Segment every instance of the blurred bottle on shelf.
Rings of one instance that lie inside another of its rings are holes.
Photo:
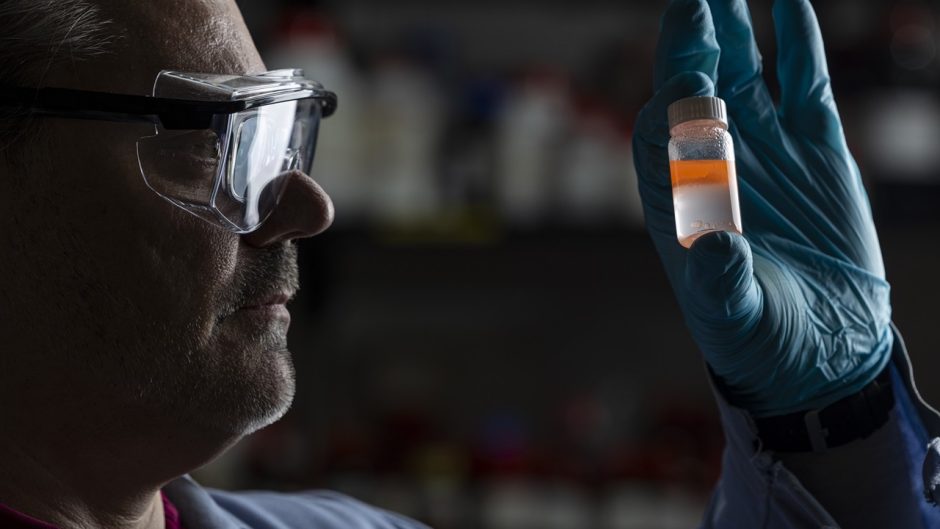
[[[580,226],[593,226],[622,223],[627,218],[635,218],[638,201],[629,143],[625,141],[614,110],[599,102],[584,98],[578,104],[571,136],[564,151],[559,178],[559,205],[567,222]]]
[[[362,138],[367,125],[365,80],[352,61],[350,50],[333,21],[318,10],[307,7],[295,7],[284,10],[272,47],[263,55],[268,68],[302,68],[307,77],[322,83],[326,88],[338,94],[339,106],[335,114],[322,122],[312,176],[328,193],[337,207],[337,224],[356,222],[366,214],[370,183],[366,181],[368,175],[363,154]]]
[[[567,80],[563,75],[549,71],[532,70],[522,76],[508,94],[496,124],[496,172],[495,185],[498,202],[503,216],[510,224],[524,228],[531,228],[546,220],[552,209],[559,164],[559,154],[565,143],[570,124],[570,113]]]
[[[437,158],[444,126],[445,102],[431,74],[415,62],[401,56],[390,56],[379,60],[372,75],[368,117],[367,145],[364,152],[369,160],[369,195],[370,208],[376,220],[386,225],[397,226],[414,226],[433,219],[441,210],[440,182],[437,176]]]
[[[490,529],[536,529],[540,527],[541,513],[544,506],[540,500],[537,487],[532,481],[522,478],[498,478],[485,482],[481,498],[480,513],[483,527]]]
[[[873,92],[863,99],[866,113],[860,121],[861,138],[865,152],[861,156],[869,163],[876,179],[894,183],[927,184],[939,184],[940,178],[936,169],[940,164],[940,151],[936,147],[936,139],[940,134],[940,98],[930,90],[914,88],[895,88],[889,91]]]
[[[469,466],[469,455],[466,448],[455,442],[437,441],[424,444],[414,455],[412,463],[412,473],[420,482],[427,515],[426,519],[433,527],[444,528],[455,528],[460,526],[461,521],[468,518],[473,507],[468,500],[464,487],[467,481]]]
[[[449,225],[449,237],[470,242],[487,242],[498,238],[502,227],[500,214],[496,207],[494,194],[495,150],[494,127],[500,113],[506,85],[500,77],[484,77],[462,80],[454,88],[457,98],[442,140],[439,165],[442,198],[446,221]]]
[[[890,51],[894,64],[897,68],[895,75],[899,81],[915,82],[919,80],[937,81],[936,65],[938,54],[936,15],[931,2],[921,0],[904,2],[892,7],[887,19],[891,32]],[[903,73],[913,73],[921,75],[903,75]]]
[[[609,488],[598,509],[599,521],[598,526],[607,529],[680,529],[698,526],[705,507],[704,499],[678,489],[671,489],[644,482],[625,482]]]
[[[542,494],[543,507],[542,512],[542,519],[539,527],[546,529],[580,529],[588,527],[596,527],[593,502],[585,486],[576,483],[558,482],[550,485]]]
[[[483,492],[480,510],[485,527],[492,529],[580,529],[588,527],[596,527],[593,502],[586,488],[572,483],[521,478],[498,478],[487,482]]]

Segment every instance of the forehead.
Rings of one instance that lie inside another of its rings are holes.
[[[138,1],[116,0],[93,0],[100,10],[101,18],[110,21],[110,29],[117,37],[108,53],[91,61],[73,64],[64,63],[52,76],[64,76],[66,86],[97,90],[145,94],[151,90],[154,78],[162,70],[174,70],[187,72],[240,74],[263,71],[264,67],[234,0],[156,0]]]

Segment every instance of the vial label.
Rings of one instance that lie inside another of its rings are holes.
[[[689,248],[697,237],[712,231],[727,231],[742,233],[738,197],[737,183],[734,162],[725,160],[683,160],[670,162],[677,233],[678,240],[682,246]]]

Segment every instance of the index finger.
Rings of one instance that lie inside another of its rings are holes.
[[[841,123],[832,92],[822,36],[813,8],[807,0],[777,0],[774,4],[774,16],[779,49],[778,64],[781,92],[781,114],[787,125],[792,129],[817,141],[824,142],[833,148],[846,149]]]
[[[717,70],[720,52],[710,10],[704,0],[672,0],[663,16],[654,69],[654,91],[658,91],[667,80],[680,73],[695,71],[703,73],[714,82],[717,77]]]
[[[709,0],[709,6],[712,12],[716,29],[717,37],[722,53],[718,71],[717,95],[727,102],[729,111],[737,126],[747,132],[760,135],[774,129],[776,123],[775,106],[762,75],[762,58],[756,43],[749,10],[745,0]]]

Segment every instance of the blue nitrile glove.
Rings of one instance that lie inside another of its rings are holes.
[[[663,18],[654,76],[655,95],[639,114],[634,141],[635,160],[648,227],[695,341],[734,402],[759,417],[821,407],[857,391],[873,380],[889,361],[891,346],[889,288],[867,197],[857,167],[847,147],[831,90],[821,35],[812,7],[807,0],[777,0],[774,7],[782,101],[775,106],[762,77],[761,59],[755,44],[746,2],[738,0],[674,0]],[[702,236],[688,251],[677,243],[667,150],[669,135],[666,107],[675,100],[694,95],[716,95],[726,100],[735,146],[744,237],[723,232]]]

